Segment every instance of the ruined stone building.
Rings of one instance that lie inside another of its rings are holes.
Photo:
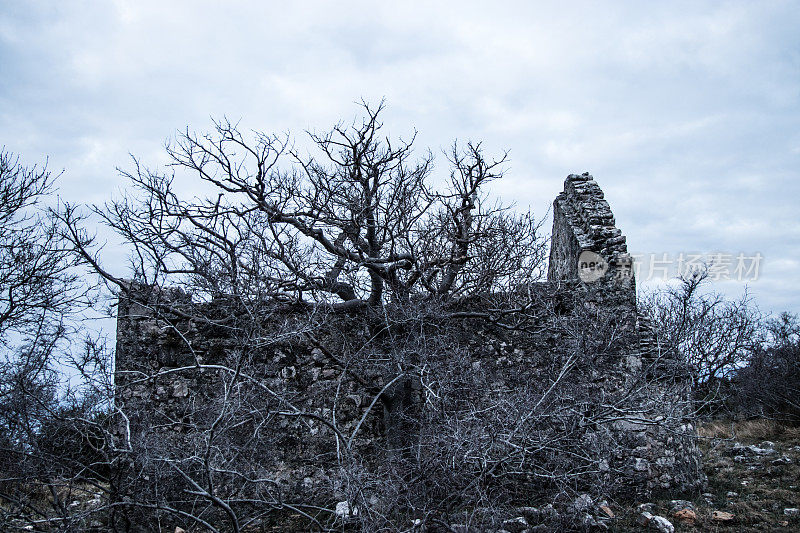
[[[637,314],[635,281],[625,241],[603,193],[591,175],[570,175],[555,201],[548,280],[531,289],[540,305],[541,327],[493,334],[489,327],[468,322],[453,327],[454,350],[468,359],[453,361],[453,369],[480,369],[477,383],[465,388],[476,405],[500,391],[521,390],[538,379],[548,384],[557,373],[547,358],[566,358],[567,349],[584,354],[574,368],[582,393],[575,393],[575,409],[590,423],[572,428],[583,463],[573,467],[609,492],[644,495],[657,491],[686,492],[703,482],[688,405],[687,379],[677,354],[660,353],[645,320]],[[247,361],[266,392],[289,400],[275,408],[288,416],[269,421],[273,448],[267,466],[286,494],[311,493],[325,497],[326,491],[346,490],[331,481],[344,441],[367,454],[384,455],[393,440],[392,426],[413,433],[415,413],[423,413],[430,398],[425,374],[392,383],[376,357],[343,361],[342,353],[359,354],[353,347],[368,335],[359,315],[311,317],[314,328],[252,348],[261,358]],[[158,454],[170,455],[184,447],[196,446],[191,437],[200,417],[212,415],[221,395],[235,393],[223,387],[223,360],[239,347],[222,322],[193,320],[195,313],[212,318],[222,302],[192,303],[191,297],[175,290],[134,287],[119,301],[116,361],[117,404],[128,415],[128,439],[142,443]],[[296,331],[300,313],[288,312],[270,317],[275,339],[284,331]],[[590,341],[579,341],[582,329],[603,338],[595,344],[608,347],[599,356]],[[561,393],[548,401],[563,408],[569,400]],[[567,325],[559,329],[548,326],[556,319]],[[363,469],[380,468],[378,459],[373,467],[365,460]],[[294,416],[302,410],[316,418]],[[159,315],[156,309],[171,309]]]

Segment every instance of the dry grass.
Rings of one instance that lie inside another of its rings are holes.
[[[762,440],[779,438],[783,440],[793,440],[800,439],[800,427],[793,427],[774,420],[764,419],[738,421],[730,420],[716,420],[701,425],[698,429],[698,434],[702,437],[721,439],[754,440]]]

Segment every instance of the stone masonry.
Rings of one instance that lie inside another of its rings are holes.
[[[628,281],[623,290],[636,292],[631,270],[631,259],[627,252],[626,238],[616,226],[614,217],[602,191],[591,175],[585,173],[580,175],[569,175],[565,181],[564,191],[558,195],[553,204],[553,214],[554,218],[548,274],[548,280],[552,282],[579,279],[579,258],[583,252],[592,252],[599,255],[607,261],[611,275],[615,274],[617,278]]]
[[[536,288],[547,306],[568,298],[577,302],[586,317],[602,309],[610,311],[613,319],[604,327],[618,328],[627,346],[607,366],[588,373],[602,398],[646,379],[652,399],[639,413],[619,415],[607,428],[587,429],[586,439],[614,443],[617,449],[609,456],[597,459],[610,485],[642,496],[658,491],[688,492],[703,484],[692,419],[674,399],[687,396],[687,379],[676,354],[659,354],[647,322],[637,314],[635,281],[625,241],[601,189],[589,174],[570,175],[554,203],[552,240],[547,282]],[[223,374],[213,370],[168,373],[163,370],[220,362],[231,343],[223,328],[195,324],[189,312],[173,315],[168,323],[154,318],[158,305],[180,303],[184,309],[192,309],[191,297],[179,291],[132,286],[126,297],[119,299],[116,362],[117,404],[134,412],[150,411],[158,414],[155,421],[130,420],[130,438],[134,441],[142,435],[166,435],[158,444],[166,449],[182,446],[181,429],[212,401]],[[345,399],[337,416],[343,430],[353,430],[367,410],[371,395],[332,362],[314,342],[283,342],[264,348],[259,370],[267,387],[297,398],[298,405],[323,416],[332,409],[323,400],[337,396]],[[284,420],[275,444],[283,452],[275,457],[274,472],[289,492],[307,491],[326,477],[324,458],[337,453],[325,426],[316,427],[308,438],[298,439],[299,421]],[[527,367],[525,348],[542,354],[565,341],[554,333],[517,339],[525,349],[516,349],[497,375],[513,376],[516,369]],[[368,416],[356,444],[367,450],[386,437],[381,417]],[[322,325],[316,336],[330,339],[344,331],[358,333],[362,328],[357,315],[340,318],[334,327]],[[475,363],[487,368],[498,367],[496,355],[475,350]],[[293,320],[291,312],[273,321],[284,324]],[[411,381],[406,385],[413,395],[420,387]],[[581,274],[588,268],[593,279],[586,282]],[[158,372],[158,378],[146,378]]]

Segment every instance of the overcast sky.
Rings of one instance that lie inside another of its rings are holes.
[[[632,252],[677,255],[681,252],[763,255],[758,279],[748,289],[764,311],[800,310],[800,2],[566,2],[418,3],[294,2],[58,1],[46,2],[2,0],[0,7],[0,143],[30,164],[49,158],[50,169],[65,170],[59,191],[69,201],[102,202],[126,185],[114,168],[128,165],[130,152],[152,166],[164,160],[163,143],[179,129],[208,130],[213,116],[240,120],[242,128],[269,131],[323,129],[356,113],[355,100],[388,101],[385,124],[393,136],[419,130],[418,145],[439,150],[456,139],[482,140],[489,154],[511,150],[507,176],[495,189],[500,196],[544,216],[568,173],[590,171],[605,192]],[[729,281],[719,286],[728,294],[740,293],[745,284]],[[111,252],[107,258],[118,270],[125,267]]]

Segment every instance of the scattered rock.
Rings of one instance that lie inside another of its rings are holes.
[[[763,456],[778,453],[772,446],[765,446],[759,447],[755,445],[744,446],[738,443],[733,446],[732,450],[737,455]],[[772,444],[768,440],[764,443]]]
[[[694,505],[691,501],[685,500],[672,500],[670,503],[670,508],[671,512],[676,512],[681,510],[686,509],[694,510]]]
[[[637,524],[642,525],[640,526],[651,528],[662,533],[674,533],[674,527],[670,521],[661,516],[653,515],[649,512],[645,511],[640,514],[637,518]]]
[[[644,511],[639,514],[636,520],[637,524],[641,525],[641,526],[645,527],[649,526],[649,525],[653,518],[653,516],[649,511]]]
[[[733,498],[737,498],[739,495],[738,493],[733,491],[730,491],[726,493],[726,498],[730,498],[729,499]]]
[[[340,518],[344,519],[348,518],[352,515],[354,516],[358,515],[358,509],[356,508],[351,509],[349,503],[346,501],[341,501],[336,504],[335,511],[335,515]]]
[[[606,505],[601,505],[599,508],[601,516],[601,517],[608,518],[613,518],[616,516],[615,515],[611,509]]]
[[[609,528],[605,523],[597,519],[588,513],[584,513],[581,520],[584,530],[592,531],[601,530],[605,531]]]
[[[175,533],[186,533],[185,529],[182,528],[178,526],[176,526],[174,532]]]
[[[729,512],[716,510],[712,514],[712,520],[719,522],[730,522],[734,520],[735,516],[734,514]]]
[[[783,514],[791,517],[800,516],[800,509],[796,508],[786,508],[783,510]]]
[[[510,533],[520,533],[528,528],[529,524],[523,516],[518,517],[514,518],[503,521],[502,528]]]
[[[688,509],[682,509],[676,512],[674,512],[672,516],[677,520],[685,524],[692,525],[694,524],[697,518],[695,511],[687,508]]]
[[[188,384],[186,381],[180,380],[172,383],[172,396],[178,398],[186,397],[189,393]]]
[[[575,499],[572,506],[576,512],[585,512],[590,510],[594,506],[594,502],[592,498],[587,494],[582,494]]]
[[[637,507],[637,511],[641,513],[650,513],[652,514],[655,510],[655,504],[651,503],[642,503]]]
[[[673,525],[670,521],[665,518],[661,516],[653,516],[649,526],[662,533],[674,533],[675,530]]]

